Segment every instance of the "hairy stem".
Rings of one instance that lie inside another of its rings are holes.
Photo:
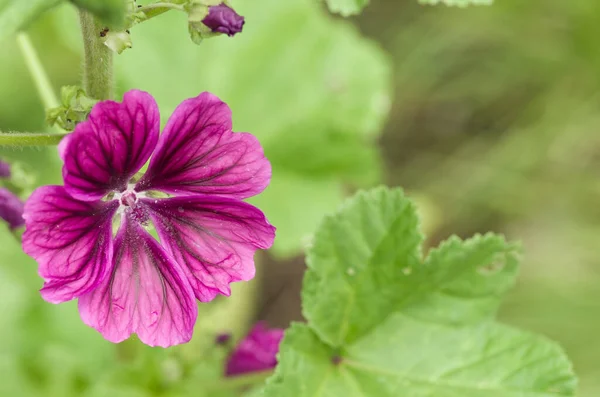
[[[154,3],[140,7],[136,11],[145,13],[147,18],[150,19],[154,17],[164,13],[172,9],[181,11],[185,11],[183,5],[186,0],[170,0],[172,1]]]
[[[56,107],[60,105],[54,90],[39,58],[31,41],[26,33],[19,33],[17,36],[17,42],[23,55],[27,67],[31,75],[43,104],[46,109]]]
[[[143,12],[145,13],[150,10],[161,9],[166,9],[164,10],[172,9],[179,10],[183,11],[184,9],[183,5],[172,3],[160,2],[158,3],[148,4],[137,9],[138,12]]]
[[[13,132],[0,132],[0,146],[18,147],[35,146],[52,146],[58,144],[66,134],[62,133],[58,134],[56,133],[35,133]]]
[[[84,11],[80,11],[80,23],[82,32],[84,47],[83,80],[83,85],[87,95],[92,98],[100,100],[111,99],[113,96],[113,56],[112,52],[104,43],[101,33],[105,27],[94,18],[92,14]]]

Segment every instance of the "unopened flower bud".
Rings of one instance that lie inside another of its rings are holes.
[[[6,188],[0,188],[0,218],[7,222],[11,230],[13,230],[24,225],[23,213],[24,207],[23,203],[16,195]]]
[[[227,360],[225,371],[225,376],[229,377],[272,369],[277,365],[277,354],[279,350],[279,346],[284,334],[284,330],[275,328],[269,329],[264,322],[258,322],[249,333],[236,347]]]
[[[213,32],[227,34],[228,36],[232,36],[242,31],[245,21],[244,17],[237,14],[236,11],[231,8],[224,3],[218,5],[209,7],[207,16],[201,21]]]
[[[230,341],[232,337],[231,333],[220,333],[222,334],[218,334],[215,338],[215,343],[218,345],[227,345]]]
[[[6,162],[0,160],[0,178],[9,178],[11,175],[10,164]]]

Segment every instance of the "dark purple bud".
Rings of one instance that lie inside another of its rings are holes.
[[[24,209],[24,204],[16,195],[6,188],[0,188],[0,217],[8,223],[11,230],[24,225],[23,213]]]
[[[228,359],[225,373],[226,376],[233,376],[253,372],[268,370],[274,368],[277,364],[277,354],[279,350],[279,346],[284,334],[284,330],[280,329],[268,329],[264,323],[261,322],[256,324],[250,332],[239,344],[232,353]]]
[[[10,165],[10,164],[0,160],[0,178],[8,178],[11,176]]]
[[[218,334],[215,339],[215,343],[218,345],[224,345],[228,344],[231,339],[232,335],[229,333],[220,333],[222,334]]]
[[[242,31],[243,26],[245,22],[244,18],[236,13],[233,9],[222,3],[223,4],[209,7],[209,14],[201,21],[214,32],[222,33],[231,36]]]

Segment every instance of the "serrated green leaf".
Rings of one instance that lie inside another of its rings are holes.
[[[126,5],[125,0],[69,0],[78,7],[87,11],[93,14],[105,23],[110,27],[116,29],[124,28],[123,27],[125,23],[126,9]]]
[[[518,269],[518,257],[517,245],[507,243],[503,237],[492,234],[478,235],[464,242],[454,235],[437,248],[431,250],[423,264],[413,269],[415,277],[418,286],[406,285],[405,294],[413,296],[409,299],[404,298],[405,304],[399,309],[408,315],[454,326],[472,324],[491,319],[495,316],[504,294],[513,286]]]
[[[235,131],[249,131],[258,137],[272,163],[274,175],[269,190],[255,199],[279,231],[273,251],[280,256],[296,255],[314,232],[319,220],[339,204],[344,186],[365,186],[378,181],[380,160],[374,143],[390,106],[390,73],[388,61],[379,48],[359,36],[354,27],[343,21],[332,21],[314,0],[264,0],[259,7],[247,2],[236,3],[236,10],[247,19],[243,32],[232,38],[222,37],[206,40],[198,47],[188,40],[184,15],[167,13],[147,24],[138,25],[132,30],[133,48],[116,59],[121,88],[141,88],[152,93],[160,105],[163,123],[182,99],[197,95],[202,91],[211,91],[228,103],[232,109]]]
[[[340,346],[359,337],[372,327],[380,322],[397,306],[400,295],[407,292],[401,287],[413,282],[413,278],[404,274],[403,269],[412,269],[420,263],[420,247],[422,237],[418,230],[418,220],[414,206],[403,194],[401,190],[389,191],[383,188],[367,193],[360,193],[346,205],[338,215],[326,218],[316,234],[314,244],[306,255],[309,269],[306,274],[302,292],[304,315],[323,340],[334,346]]]
[[[8,0],[0,10],[0,40],[7,38],[26,27],[30,23],[44,13],[65,0]]]
[[[418,219],[414,205],[398,190],[381,189],[359,194],[337,215],[326,219],[315,238],[315,242],[307,257],[308,270],[303,289],[304,314],[322,339],[335,346],[354,340],[395,310],[406,310],[413,315],[435,316],[437,321],[455,324],[472,323],[494,315],[503,293],[512,286],[517,268],[513,247],[507,245],[503,238],[491,234],[464,242],[454,236],[432,252],[422,265],[420,255],[421,236],[418,230]],[[343,308],[332,313],[332,306]],[[362,303],[364,296],[369,296],[369,301]],[[446,310],[452,304],[453,311]],[[329,290],[324,296],[322,290]]]
[[[448,6],[452,6],[465,7],[471,5],[491,5],[493,2],[493,0],[418,0],[422,4],[432,5],[443,4]]]
[[[336,397],[340,396],[417,397],[544,397],[573,396],[576,384],[571,366],[560,347],[544,338],[491,322],[485,322],[479,325],[459,328],[422,321],[397,313],[387,320],[370,335],[345,348],[340,364],[333,363],[338,352],[321,341],[309,326],[296,324],[288,330],[280,348],[280,363],[276,373],[268,382],[264,392],[264,397]]]
[[[369,4],[369,0],[325,0],[331,12],[340,14],[343,16],[347,17],[347,16],[359,14],[362,10],[365,7]]]
[[[286,332],[279,351],[279,363],[275,374],[269,379],[263,393],[264,397],[293,397],[359,396],[352,389],[348,389],[333,365],[331,359],[336,354],[332,348],[321,342],[314,332],[307,325],[295,323]],[[299,376],[288,376],[296,370]]]
[[[468,397],[533,397],[574,396],[576,382],[571,365],[561,348],[557,344],[542,337],[489,321],[463,327],[457,327],[437,323],[427,318],[420,319],[398,313],[391,316],[372,333],[347,349],[345,364],[358,383],[382,392],[369,394],[380,396],[397,396],[400,390],[408,390],[407,396],[429,395],[439,397],[463,396]]]
[[[338,214],[326,219],[316,234],[314,244],[308,253],[308,270],[303,287],[304,312],[309,325],[295,325],[287,332],[280,349],[278,368],[264,390],[264,397],[332,397],[336,396],[419,397],[539,397],[574,396],[576,383],[571,364],[559,346],[544,338],[496,323],[493,318],[503,295],[513,284],[517,269],[517,249],[501,237],[490,234],[465,241],[452,237],[421,261],[419,253],[421,238],[417,228],[418,220],[412,205],[399,189],[380,188],[359,194],[347,203]]]

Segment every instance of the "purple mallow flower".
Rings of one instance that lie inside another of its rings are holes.
[[[20,198],[6,188],[0,188],[0,216],[9,226],[11,231],[24,225],[25,222],[23,218],[24,205]]]
[[[204,93],[181,103],[176,109],[159,137],[160,118],[156,102],[148,93],[133,90],[125,94],[122,103],[103,101],[95,105],[86,121],[82,122],[58,147],[64,163],[63,170],[64,186],[45,186],[36,190],[25,204],[26,230],[23,237],[23,250],[38,261],[40,274],[45,280],[41,293],[45,300],[56,304],[79,297],[79,311],[84,323],[96,329],[109,341],[121,342],[135,332],[145,344],[164,347],[190,341],[197,314],[195,298],[203,302],[211,301],[217,294],[230,295],[230,282],[253,279],[255,273],[253,255],[256,250],[269,248],[273,243],[275,229],[260,210],[242,201],[263,191],[270,181],[271,168],[257,139],[249,133],[232,133],[230,108],[211,93]],[[147,171],[141,178],[137,173],[152,155]],[[160,244],[146,229],[154,227],[160,239]]]
[[[228,36],[232,36],[242,31],[245,21],[244,17],[237,14],[233,9],[223,3],[219,5],[209,7],[209,11],[207,16],[201,21],[213,32],[227,34]]]
[[[227,360],[225,375],[230,376],[240,375],[246,373],[268,370],[274,368],[277,364],[277,354],[279,350],[279,346],[284,334],[284,329],[268,329],[265,323],[259,321],[250,332],[239,344]]]

